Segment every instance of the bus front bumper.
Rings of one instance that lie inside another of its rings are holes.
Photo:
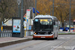
[[[54,38],[54,37],[53,33],[52,35],[33,35],[33,38]]]

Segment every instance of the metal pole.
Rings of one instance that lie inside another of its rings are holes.
[[[18,17],[20,17],[20,5],[18,5]]]
[[[0,38],[1,36],[1,29],[0,31]],[[0,30],[1,28],[1,23],[0,25]],[[0,4],[1,2],[1,0],[0,0]]]
[[[51,5],[50,7],[50,16],[51,14]]]
[[[70,33],[70,29],[71,17],[71,0],[70,0],[70,4],[69,13],[69,31]]]
[[[65,27],[65,19],[64,21],[64,29]]]
[[[37,5],[36,7],[37,3],[37,0],[35,0],[35,17],[37,15],[36,13],[36,9]]]
[[[1,0],[0,1],[1,3]]]
[[[54,0],[53,1],[53,9],[52,16],[54,16]]]
[[[18,17],[20,17],[20,6],[21,0],[17,0],[18,8]]]
[[[23,26],[24,28],[23,23],[23,1],[25,0],[20,0],[22,1],[21,4],[21,35],[20,36],[21,38],[24,37],[24,30]]]

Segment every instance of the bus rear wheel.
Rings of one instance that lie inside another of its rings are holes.
[[[57,39],[59,37],[54,38]]]

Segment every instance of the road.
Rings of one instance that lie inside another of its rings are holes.
[[[75,46],[75,35],[59,35],[57,40],[45,40],[47,39],[43,40],[33,40],[21,43],[8,46],[0,48],[0,50],[72,50]]]

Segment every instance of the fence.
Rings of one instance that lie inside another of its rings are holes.
[[[0,31],[0,37],[12,37],[12,31]]]
[[[0,37],[12,37],[12,31],[0,31]],[[34,34],[33,31],[26,31],[26,35],[24,36],[30,36]]]

